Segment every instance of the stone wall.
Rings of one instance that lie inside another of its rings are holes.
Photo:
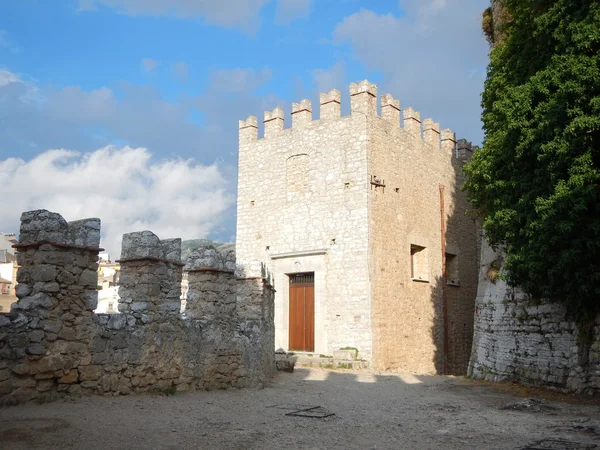
[[[362,357],[370,359],[372,352],[371,344],[370,301],[368,263],[368,187],[366,117],[359,111],[345,117],[340,117],[340,91],[334,90],[320,96],[320,120],[312,120],[312,105],[308,99],[293,105],[291,128],[284,128],[283,111],[279,108],[264,113],[265,137],[258,139],[257,118],[252,116],[240,123],[236,251],[239,263],[255,259],[264,260],[273,274],[276,289],[275,324],[276,348],[288,350],[289,304],[289,273],[315,272],[315,353],[330,354],[335,350],[347,346],[359,348]]]
[[[475,378],[493,381],[512,380],[525,384],[538,385],[573,391],[600,391],[600,315],[593,326],[591,341],[581,345],[576,325],[568,319],[565,309],[561,305],[536,301],[517,289],[508,286],[498,275],[501,270],[502,253],[493,251],[485,242],[482,247],[478,294],[476,303],[475,332],[468,374]]]
[[[388,94],[381,97],[381,116],[377,112],[377,86],[366,81],[350,84],[351,115],[340,116],[340,93],[337,89],[320,95],[320,118],[314,121],[311,102],[307,100],[292,104],[292,127],[284,128],[284,112],[280,107],[264,114],[265,135],[259,139],[256,116],[240,122],[237,235],[236,249],[239,260],[264,259],[274,275],[277,292],[275,300],[276,349],[301,350],[289,347],[289,274],[314,272],[314,349],[305,349],[308,353],[327,354],[346,346],[358,348],[361,357],[381,370],[408,370],[420,373],[442,372],[447,365],[450,373],[465,374],[471,347],[474,303],[476,293],[478,248],[475,222],[466,215],[467,199],[459,189],[462,179],[461,164],[472,152],[467,141],[457,148],[454,133],[444,129],[440,135],[439,125],[427,118],[421,125],[419,113],[410,108],[404,109],[404,121],[401,127],[399,102]],[[442,279],[442,234],[440,228],[440,184],[445,188],[445,211],[447,251],[453,253],[460,278],[447,285]],[[411,243],[425,247],[427,274],[417,281],[411,278]],[[444,348],[444,333],[448,339],[448,348]],[[444,328],[443,316],[449,318]]]
[[[213,258],[193,258],[188,261],[191,282],[188,297],[189,317],[180,315],[181,251],[179,240],[161,240],[149,231],[124,235],[123,241],[119,314],[93,314],[97,301],[97,274],[100,231],[99,218],[67,223],[59,214],[39,210],[23,213],[18,254],[18,301],[9,314],[0,314],[0,404],[55,397],[67,393],[127,394],[132,392],[165,391],[259,386],[272,375],[275,368],[273,338],[273,290],[267,276],[245,277],[245,268],[236,267],[236,272],[224,268]],[[196,251],[209,256],[216,254],[216,249],[209,248]]]
[[[420,113],[410,107],[404,108],[402,126],[400,102],[388,94],[381,98],[381,117],[372,109],[369,117],[369,173],[372,178],[369,193],[370,266],[372,297],[373,345],[374,350],[373,367],[382,370],[406,370],[418,373],[435,373],[466,374],[472,341],[474,304],[477,290],[478,257],[477,228],[474,220],[467,215],[468,201],[460,187],[465,180],[461,165],[470,157],[471,147],[464,139],[457,144],[454,133],[448,129],[440,131],[440,126],[431,119],[421,120]],[[411,273],[411,245],[422,249],[413,261],[417,272],[417,257],[421,259],[422,273]],[[377,86],[366,84],[362,92],[371,92],[371,98],[377,94]],[[447,275],[444,280],[442,265],[445,252],[447,256]],[[444,232],[440,229],[443,209]],[[442,250],[442,233],[446,248]]]

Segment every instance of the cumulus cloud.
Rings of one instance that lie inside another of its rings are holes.
[[[205,0],[79,0],[79,11],[94,11],[98,3],[115,9],[119,12],[130,15],[159,16],[167,16],[181,18],[203,18],[208,22],[226,27],[238,27],[250,31],[257,27],[259,10],[271,0],[229,0],[225,1]]]
[[[83,151],[93,150],[110,143],[123,142],[132,146],[149,148],[153,152],[164,155],[176,153],[184,157],[194,157],[205,163],[211,163],[215,158],[215,149],[209,146],[201,146],[204,131],[190,120],[190,106],[182,102],[165,100],[155,88],[122,83],[113,88],[103,87],[92,90],[85,90],[78,86],[70,86],[59,89],[52,87],[39,87],[35,82],[27,81],[7,70],[0,70],[0,159],[17,154],[27,159],[42,151],[52,148],[73,148]]]
[[[248,68],[236,68],[234,69],[228,69],[218,70],[212,73],[210,77],[210,83],[211,89],[221,92],[228,92],[239,93],[252,91],[272,78],[272,73],[270,69],[266,68],[259,70]]]
[[[266,68],[261,70],[245,69],[220,70],[213,74],[203,94],[195,97],[183,97],[177,101],[166,101],[155,88],[124,83],[114,88],[104,87],[88,91],[76,85],[60,89],[39,86],[25,77],[0,69],[0,161],[16,155],[26,161],[35,159],[40,153],[52,148],[68,148],[89,153],[108,144],[146,148],[158,158],[193,158],[205,167],[217,163],[223,180],[220,185],[232,196],[236,189],[238,120],[252,114],[262,118],[262,111],[272,109],[278,104],[285,107],[288,103],[272,95],[254,92],[271,79],[271,71]],[[214,230],[215,239],[229,239],[235,234],[235,207],[224,212],[224,219]]]
[[[171,66],[171,70],[175,77],[181,81],[187,81],[187,80],[189,76],[189,65],[183,62],[177,62]]]
[[[151,73],[155,71],[159,64],[159,62],[153,59],[149,58],[143,58],[141,61],[141,65],[143,70],[147,73]]]
[[[123,233],[148,229],[154,232],[161,238],[180,237],[184,239],[206,237],[223,221],[226,212],[233,204],[233,197],[224,187],[224,179],[217,165],[203,166],[192,160],[174,159],[154,160],[151,153],[144,148],[118,147],[108,146],[86,154],[62,149],[45,151],[28,161],[18,158],[0,159],[0,176],[3,181],[0,207],[3,212],[0,218],[0,230],[18,232],[20,215],[24,210],[45,209],[62,214],[68,220],[76,220],[89,217],[100,217],[102,221],[102,244],[115,258],[120,252],[120,241]]]
[[[21,82],[21,81],[20,77],[13,73],[9,71],[2,69],[0,69],[0,87],[3,87],[8,85],[12,83],[16,83]]]
[[[308,16],[310,12],[312,0],[279,0],[277,4],[275,15],[275,22],[279,24],[285,25],[290,23],[297,19]]]
[[[421,113],[421,118],[430,117],[439,122],[443,128],[450,127],[460,136],[479,143],[482,138],[480,115],[480,94],[483,89],[488,48],[480,28],[480,14],[489,4],[488,0],[457,0],[451,4],[445,0],[401,0],[399,4],[405,15],[381,14],[363,9],[339,22],[333,31],[334,43],[349,44],[356,58],[370,71],[378,71],[384,77],[379,91],[388,91],[400,99],[402,107],[412,106]]]

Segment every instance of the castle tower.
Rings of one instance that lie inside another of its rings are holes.
[[[420,113],[409,107],[401,111],[400,101],[387,94],[381,98],[381,117],[377,113],[377,86],[365,80],[350,85],[351,115],[340,116],[341,93],[336,90],[320,94],[320,120],[313,120],[311,103],[306,99],[292,105],[290,127],[285,129],[283,108],[265,112],[265,136],[258,136],[254,116],[240,122],[240,134],[236,253],[239,264],[262,259],[275,279],[275,349],[330,355],[344,347],[358,348],[359,356],[376,369],[405,370],[421,373],[466,373],[472,336],[472,314],[477,282],[477,245],[475,225],[465,213],[468,206],[459,186],[462,182],[462,160],[455,151],[456,138],[450,130],[442,130],[432,118],[421,122]]]

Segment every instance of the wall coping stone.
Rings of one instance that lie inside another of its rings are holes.
[[[236,272],[233,270],[221,269],[210,267],[201,267],[199,268],[198,268],[186,270],[186,272],[217,272],[230,274],[234,274]]]
[[[120,263],[137,262],[147,261],[158,262],[162,262],[182,267],[186,265],[183,263],[171,260],[154,257],[145,257],[141,258],[135,258],[121,259],[114,261],[117,263],[122,264]]]
[[[93,251],[101,252],[106,249],[98,247],[80,246],[72,244],[67,244],[49,241],[38,241],[40,242],[21,244],[15,244],[11,247],[19,250],[24,249],[37,248],[43,245],[51,245],[59,248],[72,249],[79,249]]]

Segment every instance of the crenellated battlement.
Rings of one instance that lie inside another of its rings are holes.
[[[420,112],[416,111],[411,106],[401,109],[400,100],[396,99],[389,93],[380,97],[381,116],[377,115],[378,86],[366,80],[349,84],[350,104],[351,114],[345,117],[359,116],[363,118],[380,118],[436,149],[440,149],[464,161],[467,154],[463,151],[460,158],[459,153],[456,149],[456,139],[453,132],[448,129],[440,131],[440,124],[430,117],[421,122]],[[319,93],[320,118],[314,121],[311,100],[304,99],[297,103],[293,103],[291,112],[292,120],[290,130],[300,129],[319,124],[338,120],[343,118],[341,114],[341,94],[339,90],[333,89],[327,93]],[[273,110],[264,112],[264,138],[272,138],[286,131],[285,126],[285,116],[284,111],[281,107],[277,107]],[[245,121],[239,120],[240,137],[240,147],[245,146],[259,139],[258,133],[257,120],[255,116],[250,116]]]
[[[181,239],[161,239],[149,230],[124,234],[122,242],[119,283],[119,314],[94,314],[98,301],[98,259],[100,239],[100,220],[95,218],[68,222],[59,214],[41,209],[22,214],[20,243],[15,245],[19,266],[17,274],[17,300],[8,314],[0,314],[0,405],[39,399],[51,399],[62,394],[99,393],[124,394],[154,390],[174,389],[179,390],[256,386],[268,378],[274,369],[273,287],[261,280],[237,278],[246,271],[243,266],[237,267],[233,250],[220,254],[214,247],[194,250],[184,265],[181,261]],[[189,273],[188,314],[180,314],[182,273],[184,266]]]

